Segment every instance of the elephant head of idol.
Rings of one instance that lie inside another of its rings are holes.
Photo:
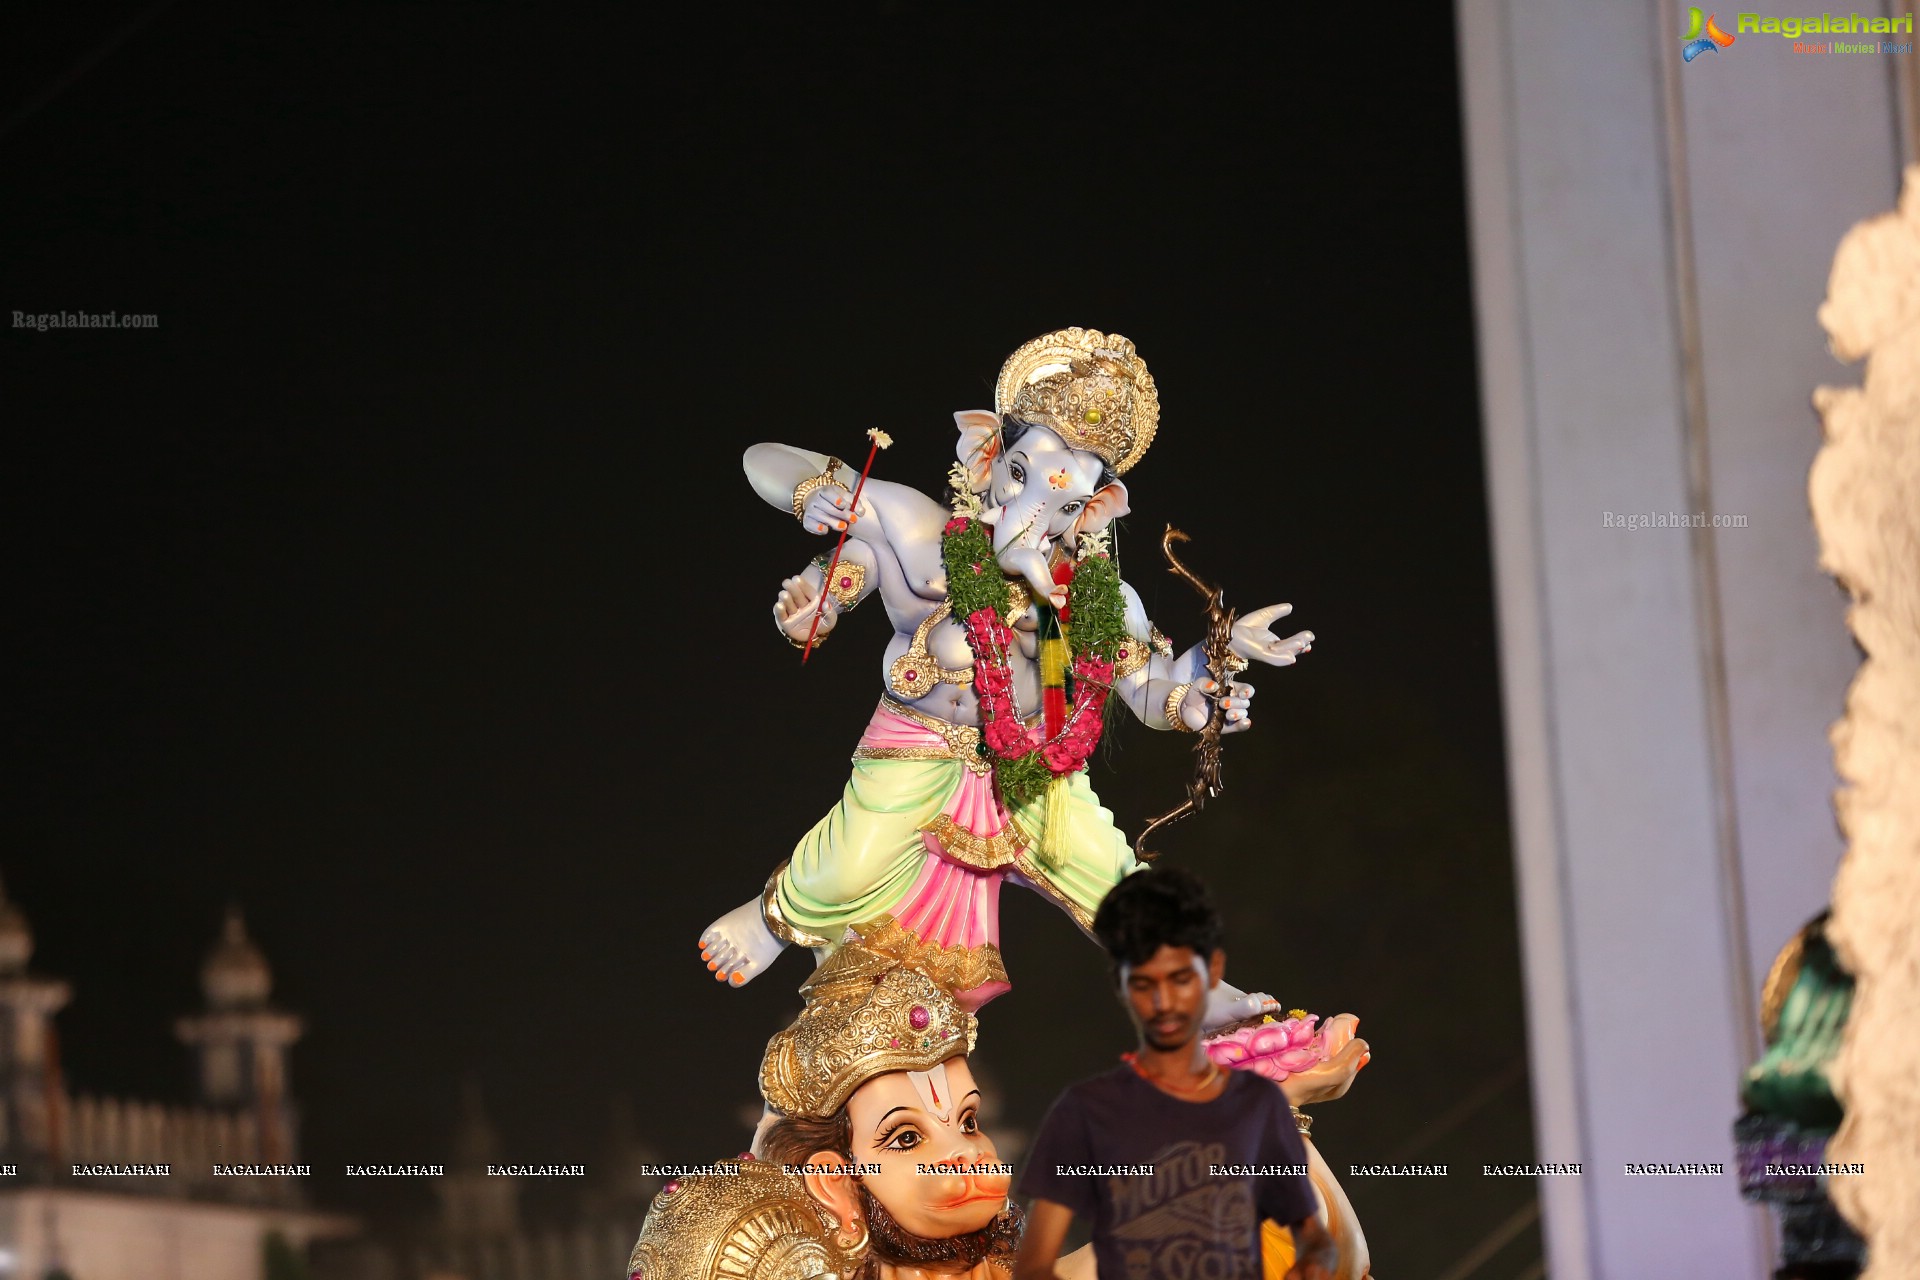
[[[1119,477],[1143,456],[1157,428],[1158,402],[1152,378],[1126,338],[1078,328],[1049,333],[1022,346],[1003,366],[996,388],[996,410],[958,412],[956,454],[968,484],[985,506],[980,519],[992,528],[994,553],[1003,571],[1026,582],[1040,599],[1055,593],[1047,561],[1056,547],[1072,554],[1080,538],[1100,531],[1128,511],[1127,490]]]

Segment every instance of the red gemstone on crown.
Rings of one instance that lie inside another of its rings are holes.
[[[923,1030],[930,1024],[930,1013],[924,1006],[916,1005],[909,1012],[909,1024],[915,1030]]]

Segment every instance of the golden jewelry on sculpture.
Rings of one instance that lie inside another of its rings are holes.
[[[928,639],[931,630],[951,614],[951,602],[943,599],[916,628],[908,649],[889,666],[888,687],[900,698],[911,701],[924,697],[938,684],[945,683],[963,687],[972,684],[973,676],[972,668],[950,669],[941,667],[930,657]]]
[[[1304,1137],[1309,1134],[1313,1123],[1313,1118],[1302,1111],[1297,1107],[1289,1107],[1295,1123],[1297,1132]]]
[[[951,615],[951,600],[942,600],[916,628],[908,649],[890,665],[887,680],[889,689],[899,698],[912,702],[924,697],[938,684],[945,683],[960,687],[970,686],[973,681],[973,668],[950,669],[939,666],[930,655],[928,644],[932,629]],[[1021,583],[1009,583],[1010,605],[1004,617],[1011,628],[1031,604],[1031,592]]]
[[[1143,669],[1149,662],[1153,652],[1150,644],[1130,635],[1122,640],[1115,648],[1113,678],[1116,683]]]
[[[860,943],[848,941],[818,967],[801,989],[806,1006],[795,1022],[770,1038],[760,1071],[761,1092],[768,1103],[783,1115],[828,1118],[836,1113],[859,1086],[878,1075],[893,1071],[926,1070],[973,1049],[977,1033],[976,1020],[959,1006],[948,991],[930,977]]]
[[[1000,950],[995,944],[987,943],[971,948],[956,944],[950,946],[923,940],[901,925],[890,915],[883,915],[871,921],[851,926],[863,945],[871,950],[928,975],[944,988],[959,992],[969,991],[991,982],[1009,982]]]
[[[1163,709],[1170,728],[1182,732],[1196,732],[1187,726],[1180,712],[1180,706],[1194,682],[1190,681],[1176,686],[1167,696]]]
[[[835,1244],[856,1260],[864,1257],[869,1245],[870,1238],[868,1229],[864,1221],[848,1220],[842,1223],[842,1229],[835,1234]]]
[[[1148,449],[1156,432],[1159,408],[1155,383],[1130,341],[1122,336],[1074,327],[1048,333],[1021,346],[1004,364],[996,384],[995,408],[998,413],[1046,425],[1073,448],[1096,453],[1119,476],[1136,464]]]
[[[790,645],[796,649],[804,650],[808,648],[808,642],[793,636],[776,620],[776,630]],[[811,647],[817,650],[824,644],[824,640],[830,635],[832,627],[821,627],[814,632]]]
[[[1014,863],[1019,854],[1029,846],[1014,826],[1009,825],[992,835],[984,837],[973,833],[947,814],[941,812],[918,829],[931,834],[944,852],[955,861],[987,872]]]
[[[830,484],[844,488],[848,487],[836,477],[843,464],[837,457],[829,456],[821,473],[803,480],[794,489],[792,497],[792,508],[795,518],[804,525],[805,521],[804,511],[808,500],[815,491]]]
[[[821,572],[824,589],[835,598],[844,610],[851,610],[858,604],[866,579],[866,566],[842,557],[833,568],[832,581],[828,580],[829,557],[823,555],[815,558],[813,563]]]
[[[783,1172],[780,1166],[746,1158],[726,1164],[728,1174],[699,1172],[671,1180],[654,1199],[627,1268],[636,1280],[816,1280],[822,1276],[850,1276],[857,1273],[868,1246],[864,1229],[852,1247],[840,1244],[837,1222],[807,1192],[801,1176]]]

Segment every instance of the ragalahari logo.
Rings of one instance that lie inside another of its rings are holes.
[[[1727,33],[1716,24],[1714,14],[1708,14],[1703,18],[1702,9],[1690,6],[1688,26],[1684,40],[1682,54],[1685,62],[1690,63],[1700,54],[1731,46],[1737,37]]]

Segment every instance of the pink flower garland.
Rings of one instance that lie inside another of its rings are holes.
[[[1100,740],[1103,724],[1102,715],[1113,677],[1113,663],[1091,654],[1077,655],[1071,663],[1076,685],[1073,703],[1061,735],[1043,743],[1039,729],[1026,727],[1019,718],[1012,697],[1012,677],[1008,657],[1013,641],[1011,630],[995,610],[981,608],[965,620],[965,632],[975,658],[974,687],[980,701],[983,740],[1002,760],[1012,760],[1038,749],[1051,772],[1058,776],[1082,769]]]

